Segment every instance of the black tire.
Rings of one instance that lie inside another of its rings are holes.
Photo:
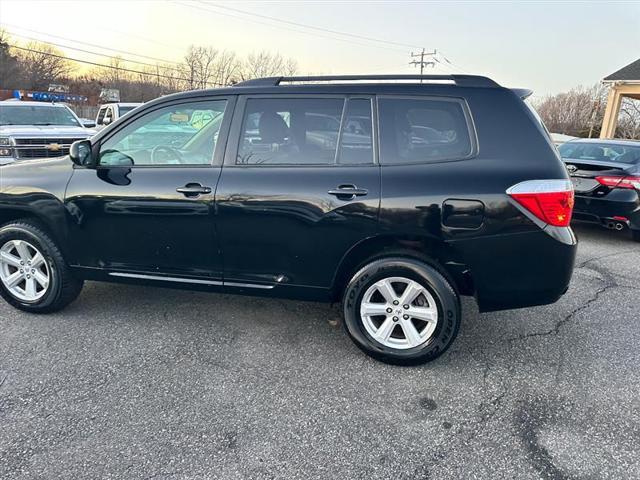
[[[372,261],[359,270],[352,278],[345,290],[343,301],[344,325],[350,337],[359,348],[372,357],[385,363],[399,365],[419,365],[433,360],[446,351],[457,336],[461,319],[461,312],[459,296],[449,281],[435,268],[424,262],[408,258],[390,257]],[[403,277],[417,282],[429,292],[435,301],[438,311],[438,318],[435,329],[430,337],[423,343],[415,347],[404,349],[392,348],[376,341],[369,333],[360,314],[360,306],[366,291],[375,283],[387,277]]]
[[[10,222],[0,227],[0,248],[11,240],[23,240],[28,242],[41,252],[48,266],[50,279],[45,293],[35,301],[29,302],[19,299],[8,290],[2,281],[0,281],[0,294],[11,305],[21,310],[33,313],[50,313],[60,310],[77,298],[83,286],[83,281],[74,277],[64,259],[60,250],[45,229],[36,222],[27,219]]]
[[[632,239],[637,242],[640,242],[640,230],[631,230]]]

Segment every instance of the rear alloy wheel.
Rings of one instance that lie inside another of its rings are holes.
[[[385,346],[397,349],[407,349],[419,346],[429,340],[435,331],[439,316],[435,300],[426,288],[415,281],[404,277],[389,277],[380,280],[367,289],[360,305],[360,313],[366,330],[376,341]]]
[[[343,302],[346,329],[356,345],[372,357],[387,363],[404,365],[421,364],[434,359],[445,351],[456,337],[460,321],[460,308],[458,295],[448,281],[436,268],[417,260],[395,257],[373,261],[356,273],[346,289]]]

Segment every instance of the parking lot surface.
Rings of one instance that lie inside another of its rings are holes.
[[[569,291],[557,304],[521,310],[479,314],[473,300],[463,302],[464,319],[458,339],[446,354],[428,365],[408,368],[388,366],[368,358],[355,347],[336,323],[338,311],[328,305],[93,283],[88,283],[79,299],[63,312],[46,316],[29,315],[0,303],[0,479],[114,478],[139,479],[283,479],[334,478],[338,479],[581,478],[640,478],[640,246],[625,235],[589,227],[577,227],[580,243],[576,272]]]

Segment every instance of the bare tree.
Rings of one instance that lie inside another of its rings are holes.
[[[63,53],[48,44],[39,42],[31,42],[26,45],[25,50],[16,50],[16,56],[20,65],[22,72],[25,88],[34,89],[46,89],[50,83],[58,82],[69,77],[73,70],[71,63],[65,58]]]
[[[536,109],[551,132],[560,133],[582,137],[593,136],[598,136],[602,126],[607,100],[608,88],[602,84],[597,84],[589,88],[578,87],[562,93],[547,97],[535,105]],[[615,137],[620,138],[640,138],[640,101],[629,98],[624,98],[620,110]]]
[[[590,132],[595,133],[600,130],[606,104],[606,90],[601,83],[589,88],[578,87],[562,93],[546,97],[535,105],[536,109],[551,132],[577,136],[588,136]]]
[[[222,51],[219,55],[216,62],[214,81],[217,85],[224,86],[237,83],[241,75],[242,64],[235,53],[231,51]]]
[[[0,28],[0,87],[10,89],[19,88],[22,78],[22,73],[19,62],[16,56],[11,53],[10,44],[11,39],[6,31]]]
[[[629,98],[624,98],[622,102],[616,132],[616,137],[619,138],[640,139],[640,100]]]
[[[282,57],[279,53],[273,54],[263,50],[262,52],[250,54],[243,63],[240,74],[242,80],[254,78],[274,76],[289,76],[294,75],[298,72],[298,67],[297,63],[294,59]]]
[[[214,79],[217,70],[216,64],[219,52],[212,47],[204,47],[191,45],[188,49],[180,70],[188,89],[200,89],[207,88],[214,85]]]

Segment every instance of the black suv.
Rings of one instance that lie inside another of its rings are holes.
[[[540,121],[522,100],[531,92],[504,88],[485,77],[458,75],[426,76],[358,76],[266,78],[245,82],[234,87],[173,94],[145,104],[88,140],[73,143],[69,158],[19,162],[1,169],[2,187],[0,194],[0,292],[11,305],[31,313],[59,310],[77,297],[86,279],[335,302],[342,301],[345,328],[356,344],[369,355],[388,363],[415,364],[431,360],[449,348],[460,326],[460,295],[475,295],[481,312],[553,303],[566,291],[573,270],[576,240],[569,226],[574,195],[568,175]]]

